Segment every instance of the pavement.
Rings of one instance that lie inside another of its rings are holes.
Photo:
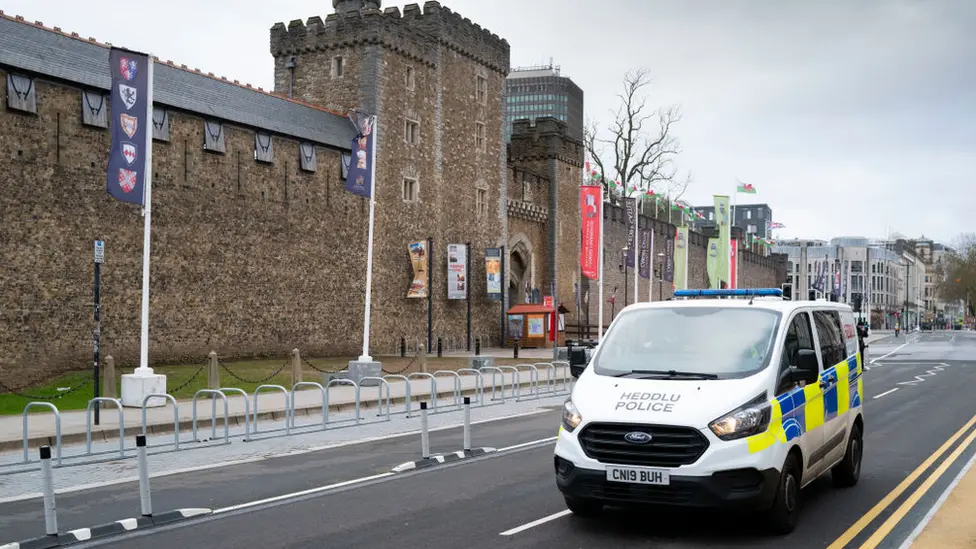
[[[874,340],[869,348],[864,383],[866,416],[865,451],[861,480],[854,489],[835,489],[827,476],[813,483],[804,493],[804,509],[795,533],[785,537],[770,536],[754,521],[735,515],[609,512],[597,520],[570,516],[553,479],[552,452],[563,396],[473,409],[472,446],[498,448],[495,453],[404,473],[390,472],[398,464],[418,458],[420,447],[415,418],[258,441],[251,458],[221,462],[216,453],[253,444],[238,444],[153,456],[150,467],[163,472],[152,479],[153,509],[210,508],[212,515],[78,545],[82,547],[144,548],[185,546],[232,547],[328,547],[357,548],[454,546],[460,539],[467,547],[800,547],[848,548],[969,547],[976,536],[976,522],[969,515],[976,498],[976,477],[964,472],[976,453],[976,404],[968,387],[976,380],[976,334],[969,332],[934,332]],[[55,470],[59,487],[57,509],[62,532],[138,515],[139,502],[132,464],[116,461]],[[36,472],[0,476],[0,543],[37,536],[43,531],[43,504],[34,493],[40,483]],[[432,415],[431,451],[460,451],[459,411]],[[271,445],[306,438],[305,449],[291,452]],[[204,463],[196,468],[168,462],[174,455]],[[324,438],[342,435],[347,442],[323,444]],[[91,483],[93,474],[121,476]]]
[[[428,400],[435,391],[439,399],[453,398],[455,379],[449,372],[436,375],[436,387],[432,387],[430,378],[414,374],[409,381],[389,380],[389,391],[378,386],[365,386],[358,389],[360,406],[363,411],[376,410],[381,406],[386,407],[387,397],[394,408],[404,409],[408,384],[413,410],[419,410],[419,401]],[[259,420],[283,420],[287,397],[283,390],[264,390],[256,400],[253,393],[247,397],[226,390],[228,423],[243,427],[246,411],[251,419],[257,406]],[[178,401],[175,419],[173,404],[146,408],[146,432],[153,434],[173,433],[175,424],[183,434],[192,431],[193,403],[191,399]],[[43,413],[29,413],[28,447],[35,448],[41,445],[56,446],[56,420],[54,415],[44,409]],[[86,443],[89,418],[86,410],[60,411],[62,446]],[[0,416],[0,454],[22,451],[24,425],[22,415]],[[120,436],[120,416],[115,407],[101,409],[99,425],[91,425],[91,436],[94,441],[118,440]],[[330,413],[355,410],[358,388],[345,384],[328,388],[328,405]],[[295,417],[321,415],[323,403],[321,390],[305,388],[295,392]],[[513,392],[514,372],[506,370],[503,381],[500,373],[484,372],[485,391],[490,394],[494,385],[500,393],[503,382],[509,394]],[[124,408],[122,415],[126,438],[142,432],[142,412],[140,408]],[[198,428],[211,428],[214,409],[207,395],[201,395],[198,406]],[[475,396],[478,383],[477,375],[461,375],[459,382],[461,396]],[[561,384],[569,371],[561,366],[554,373],[540,365],[539,384],[545,384],[548,376]],[[552,361],[552,349],[548,350],[548,360],[539,356],[542,351],[533,349],[529,356],[519,353],[528,365]],[[522,391],[528,390],[533,375],[530,369],[524,367],[519,374],[518,383]],[[222,426],[224,409],[222,403],[216,407],[217,423]]]

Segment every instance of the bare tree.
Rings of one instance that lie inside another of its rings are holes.
[[[623,81],[623,91],[618,96],[620,104],[606,131],[608,138],[601,138],[598,126],[594,123],[587,123],[584,132],[584,145],[598,172],[606,178],[603,182],[606,193],[614,202],[620,198],[652,190],[667,199],[666,209],[684,194],[691,180],[691,175],[679,179],[673,163],[673,158],[681,152],[679,143],[673,132],[674,127],[681,119],[680,109],[673,105],[653,111],[648,109],[645,90],[650,84],[649,70],[637,69],[626,74]],[[619,187],[614,191],[610,185],[611,181],[619,182]]]
[[[954,252],[946,255],[942,258],[942,264],[936,268],[937,282],[937,293],[944,300],[963,300],[967,308],[966,314],[976,314],[976,260],[976,234],[971,233],[958,236]]]

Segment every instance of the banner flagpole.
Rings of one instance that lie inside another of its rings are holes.
[[[144,196],[143,214],[144,218],[142,297],[141,317],[140,365],[136,373],[152,374],[153,370],[149,366],[148,349],[149,315],[150,251],[151,239],[151,192],[153,171],[152,166],[152,134],[151,125],[145,131],[145,149]],[[148,61],[146,69],[147,73],[146,98],[146,120],[151,121],[153,110],[153,82],[154,56],[150,53],[147,57]]]
[[[604,182],[601,176],[600,189],[600,225],[598,270],[599,268],[598,313],[598,344],[602,339],[604,320],[603,312],[604,306],[604,220],[605,218],[603,210],[605,206],[604,201]]]
[[[379,130],[377,116],[372,115],[372,148],[370,162],[370,188],[367,257],[364,316],[363,341],[362,355],[358,358],[360,362],[372,362],[372,358],[369,353],[371,315],[371,278],[373,263],[373,254],[374,244],[373,240],[375,208],[376,152]]]
[[[633,290],[634,292],[633,303],[637,303],[639,298],[639,280],[640,276],[639,271],[639,247],[638,243],[640,226],[639,222],[641,198],[639,194],[635,199],[634,234],[633,243],[631,243],[634,259],[634,267],[635,271],[634,276],[634,285]]]

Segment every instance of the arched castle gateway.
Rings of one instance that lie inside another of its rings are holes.
[[[379,115],[372,329],[373,356],[391,353],[398,339],[425,340],[427,300],[406,298],[413,276],[408,244],[432,238],[433,336],[464,338],[466,304],[446,298],[447,245],[471,243],[472,333],[499,341],[501,304],[510,302],[508,281],[503,302],[487,298],[485,249],[505,247],[506,273],[518,259],[518,291],[551,292],[572,311],[574,283],[578,281],[578,189],[583,151],[559,120],[516,121],[510,143],[504,142],[504,84],[510,62],[508,42],[437,2],[384,8],[378,0],[333,0],[334,13],[273,25],[269,50],[274,59],[274,93],[164,59],[155,65],[150,355],[153,362],[201,362],[212,349],[227,359],[243,356],[285,356],[292,347],[317,356],[360,354],[368,203],[342,188],[355,130],[346,117],[351,108]],[[25,384],[58,371],[87,367],[91,357],[92,241],[105,240],[105,263],[102,268],[102,349],[124,367],[138,362],[142,227],[138,210],[105,196],[105,171],[112,115],[106,107],[110,81],[107,43],[0,13],[0,240],[6,242],[0,275],[0,365],[5,383]],[[621,227],[608,221],[608,235]]]

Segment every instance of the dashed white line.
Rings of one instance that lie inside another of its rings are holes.
[[[874,399],[878,399],[895,392],[899,390],[899,388],[894,388],[892,389],[872,397]]]
[[[550,521],[558,519],[571,513],[569,509],[558,512],[548,516],[512,529],[500,533],[499,535],[506,536],[510,536],[522,532]]]
[[[307,495],[325,492],[352,485],[363,483],[382,478],[391,476],[395,473],[384,473],[336,483],[329,485],[263,499],[213,510],[212,514],[215,515],[275,502],[300,497]]]

